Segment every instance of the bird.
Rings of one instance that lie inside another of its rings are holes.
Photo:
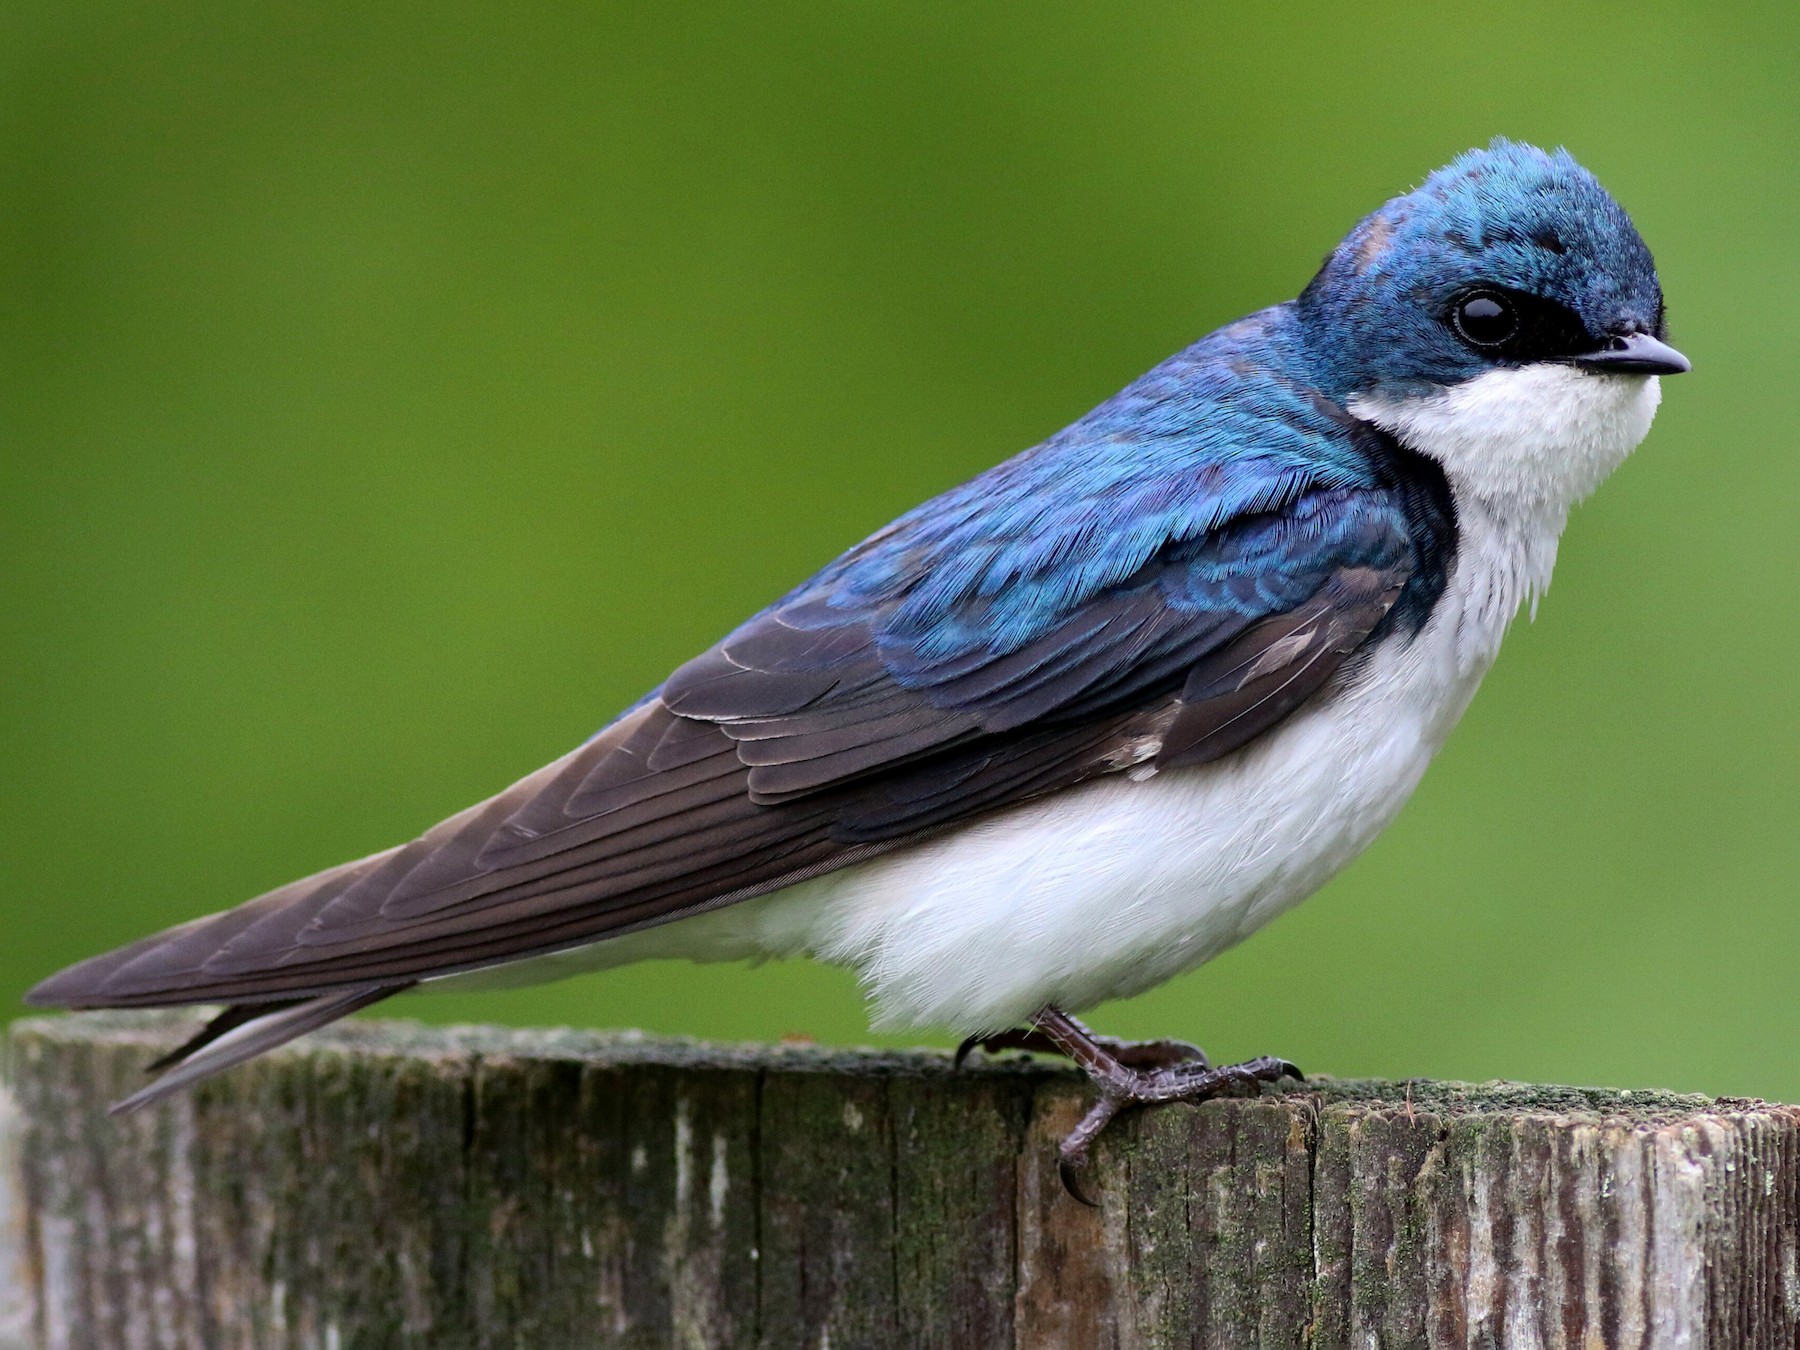
[[[80,1009],[222,1005],[118,1110],[136,1109],[408,988],[526,983],[658,957],[706,961],[807,955],[857,972],[877,1027],[944,1029],[991,1054],[1012,1047],[1065,1054],[1092,1080],[1094,1103],[1060,1148],[1064,1180],[1079,1200],[1092,1143],[1121,1110],[1253,1089],[1300,1072],[1275,1056],[1217,1067],[1187,1041],[1128,1043],[1092,1032],[1076,1015],[1203,965],[1318,889],[1391,823],[1476,692],[1513,618],[1547,587],[1568,514],[1643,441],[1661,398],[1660,378],[1691,369],[1668,340],[1664,297],[1651,253],[1621,205],[1568,153],[1499,138],[1459,156],[1355,225],[1297,296],[1212,331],[1052,437],[895,519],[751,618],[563,757],[410,841],[68,967],[28,993],[29,1004]]]

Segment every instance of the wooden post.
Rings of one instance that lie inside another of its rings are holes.
[[[104,1111],[189,1024],[162,1016],[91,1015],[13,1024],[7,1068],[17,1113],[14,1235],[36,1344],[59,1347],[665,1346],[871,1347],[1402,1346],[1793,1346],[1800,1321],[1800,1110],[1757,1102],[1521,1085],[1323,1081],[1250,1099],[1138,1112],[1107,1137],[1094,1175],[1102,1206],[1086,1209],[1062,1194],[1052,1146],[1081,1110],[1086,1090],[1070,1073],[1023,1061],[951,1072],[945,1055],[715,1047],[613,1034],[346,1024],[213,1082],[191,1097],[117,1121]]]
[[[27,1245],[27,1216],[17,1161],[18,1114],[4,1078],[0,1078],[0,1350],[22,1350],[29,1344],[32,1322],[31,1277],[24,1261]]]

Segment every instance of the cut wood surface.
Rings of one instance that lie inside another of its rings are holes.
[[[988,1062],[953,1073],[946,1056],[705,1045],[619,1034],[347,1023],[206,1085],[195,1094],[121,1120],[104,1112],[193,1023],[157,1015],[94,1014],[13,1024],[6,1059],[15,1120],[0,1255],[16,1333],[54,1347],[668,1346],[871,1347],[1348,1346],[1793,1346],[1799,1321],[1800,1111],[1751,1101],[1521,1085],[1316,1081],[1248,1098],[1144,1111],[1123,1119],[1098,1150],[1096,1210],[1073,1203],[1058,1184],[1054,1145],[1088,1100],[1076,1076],[1040,1061]]]

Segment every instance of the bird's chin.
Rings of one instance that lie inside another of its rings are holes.
[[[1348,405],[1353,414],[1378,425],[1412,449],[1441,462],[1455,490],[1496,501],[1564,510],[1595,489],[1647,435],[1662,393],[1658,376],[1634,373],[1596,373],[1548,361],[1516,368],[1491,370],[1459,384],[1402,395],[1379,393],[1353,396]]]

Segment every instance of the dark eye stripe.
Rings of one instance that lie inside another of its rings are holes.
[[[1578,317],[1564,305],[1544,297],[1496,285],[1478,285],[1459,292],[1450,300],[1442,319],[1464,344],[1489,358],[1518,363],[1562,359],[1595,350],[1600,344]]]

